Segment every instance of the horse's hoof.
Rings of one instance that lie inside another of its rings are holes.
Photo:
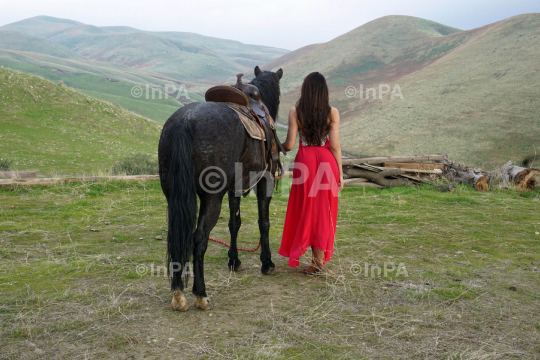
[[[233,262],[229,262],[228,266],[230,270],[230,271],[234,271],[236,272],[244,270],[244,268],[242,265],[240,260],[236,260]]]
[[[261,269],[262,274],[267,275],[269,275],[275,272],[275,266],[264,267],[264,265]]]
[[[171,308],[175,311],[187,311],[189,308],[187,301],[187,300],[181,290],[177,290],[173,292],[173,298],[171,304]]]
[[[195,307],[200,309],[203,310],[212,310],[213,308],[213,307],[209,301],[208,297],[197,297],[195,301]]]

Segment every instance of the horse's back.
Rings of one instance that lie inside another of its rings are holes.
[[[171,137],[175,131],[190,131],[193,141],[193,150],[192,157],[196,168],[195,172],[197,177],[208,167],[218,167],[224,170],[228,178],[234,175],[234,165],[239,159],[245,146],[246,134],[238,115],[224,103],[206,102],[188,104],[176,111],[167,121],[164,126],[160,143],[160,158],[163,152],[163,160],[168,157],[167,150]]]

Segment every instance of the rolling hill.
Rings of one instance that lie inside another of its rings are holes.
[[[540,68],[537,60],[540,55],[540,14],[525,14],[469,31],[463,31],[421,19],[402,16],[391,16],[377,19],[293,59],[280,65],[283,69],[281,119],[286,119],[287,112],[297,99],[302,79],[311,71],[320,71],[327,77],[333,105],[339,109],[342,117],[342,146],[350,155],[383,155],[446,152],[450,158],[477,165],[496,166],[510,159],[518,161],[540,149],[540,90],[537,85],[540,81]],[[391,90],[398,84],[403,98],[386,94],[379,99],[379,84],[388,84]],[[360,83],[365,88],[376,88],[376,98],[366,99],[365,91],[360,98]],[[357,91],[355,96],[349,97],[344,93],[348,86],[354,86]]]
[[[84,57],[59,44],[38,37],[15,31],[0,30],[0,49],[30,52],[52,56],[65,59],[84,60],[88,60]]]
[[[40,175],[74,174],[91,174],[105,171],[122,158],[136,153],[155,154],[160,133],[161,125],[106,102],[100,101],[44,79],[0,67],[0,157],[14,162],[14,168],[19,170],[38,169]]]
[[[175,32],[148,32],[128,27],[98,27],[74,21],[43,16],[39,16],[0,27],[0,30],[16,31],[43,38],[62,45],[83,56],[93,60],[110,62],[143,69],[172,77],[180,81],[208,82],[219,81],[241,71],[246,71],[257,65],[267,62],[286,53],[286,50],[254,45],[248,45],[235,41],[213,38],[191,33]]]

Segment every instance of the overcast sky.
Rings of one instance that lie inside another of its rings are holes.
[[[206,1],[200,0],[164,0],[160,1],[138,0],[118,1],[110,0],[0,0],[0,26],[34,16],[43,15],[70,19],[98,26],[122,25],[135,27],[143,30],[192,32],[215,37],[237,40],[245,43],[271,46],[292,50],[310,44],[328,41],[369,21],[387,15],[411,15],[431,20],[462,29],[471,29],[523,13],[540,12],[540,0],[409,0],[405,1],[387,0],[277,0],[273,1],[239,0]]]

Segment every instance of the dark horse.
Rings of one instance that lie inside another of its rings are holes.
[[[261,249],[262,274],[269,274],[275,269],[269,246],[269,205],[272,197],[273,177],[268,170],[274,167],[268,145],[263,149],[261,141],[249,137],[237,114],[222,102],[189,103],[174,113],[164,125],[159,143],[159,172],[162,189],[168,203],[168,261],[173,297],[171,305],[174,310],[188,310],[187,301],[182,291],[189,274],[188,270],[190,258],[193,253],[193,272],[194,276],[193,293],[196,297],[195,307],[205,310],[212,308],[206,293],[203,262],[208,243],[208,237],[218,220],[224,195],[228,193],[230,212],[229,228],[231,237],[228,266],[232,271],[240,270],[241,262],[238,258],[237,236],[241,223],[239,181],[243,190],[247,189],[253,185],[248,174],[255,172],[261,174],[255,189],[257,195]],[[267,107],[270,115],[275,119],[278,111],[280,91],[279,82],[284,72],[280,69],[276,72],[261,71],[257,65],[255,69],[255,78],[249,83],[258,87],[261,100]],[[200,208],[197,221],[197,194],[199,198]],[[241,176],[235,176],[238,168],[241,163]]]

